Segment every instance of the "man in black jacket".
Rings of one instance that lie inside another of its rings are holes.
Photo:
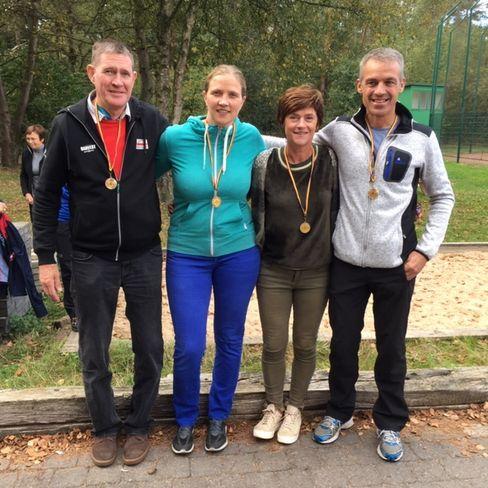
[[[47,154],[38,188],[34,210],[34,246],[39,259],[39,273],[43,291],[58,302],[60,288],[59,274],[54,258],[58,209],[62,186],[67,182],[70,193],[71,227],[73,250],[73,279],[78,301],[80,353],[86,397],[94,428],[92,459],[97,466],[107,466],[113,463],[117,454],[117,435],[122,423],[115,409],[109,365],[109,349],[119,289],[123,288],[127,304],[126,314],[130,322],[135,363],[134,384],[130,411],[124,423],[127,438],[124,448],[124,463],[132,465],[141,462],[149,450],[148,432],[150,424],[150,411],[158,392],[163,350],[161,323],[161,280],[162,256],[159,236],[160,226],[160,211],[155,182],[155,153],[160,135],[168,124],[154,107],[131,97],[136,76],[132,55],[125,45],[110,39],[93,44],[91,64],[87,68],[87,74],[95,88],[85,99],[60,111],[53,122]]]

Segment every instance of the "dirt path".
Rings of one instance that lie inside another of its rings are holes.
[[[466,252],[448,252],[439,254],[436,258],[429,262],[417,281],[410,315],[409,336],[429,334],[435,335],[467,333],[467,331],[480,332],[488,330],[488,251],[468,251]],[[261,330],[257,302],[253,294],[247,317],[245,338],[246,342],[254,343],[261,341]],[[125,301],[121,291],[114,330],[114,338],[130,338],[130,332],[127,319],[125,317]],[[166,341],[173,341],[173,330],[165,287],[163,283],[163,334]],[[373,333],[373,322],[370,303],[369,303],[366,318],[365,335]],[[322,339],[330,336],[330,328],[326,312],[319,334]],[[212,340],[213,307],[211,303],[207,331],[208,339]]]

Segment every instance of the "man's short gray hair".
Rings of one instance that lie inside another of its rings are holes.
[[[134,58],[132,53],[126,45],[121,42],[115,40],[109,39],[103,39],[94,43],[92,47],[92,51],[91,64],[96,65],[99,60],[100,56],[105,53],[127,55],[130,59],[134,69]]]
[[[398,51],[392,48],[377,48],[368,52],[361,60],[359,66],[359,78],[361,79],[364,67],[367,62],[372,59],[377,61],[384,62],[395,62],[399,64],[400,70],[400,78],[404,78],[404,59],[402,54]]]

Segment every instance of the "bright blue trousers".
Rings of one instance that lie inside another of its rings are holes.
[[[246,313],[251,295],[257,280],[260,264],[260,253],[257,247],[217,257],[192,256],[171,251],[167,251],[166,280],[169,303],[175,332],[173,399],[176,421],[179,426],[193,426],[199,415],[200,369],[206,343],[206,327],[209,304],[212,288],[214,295],[214,332],[216,351],[209,400],[208,415],[210,419],[225,420],[230,414],[239,374]]]

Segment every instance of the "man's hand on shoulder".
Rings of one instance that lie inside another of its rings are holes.
[[[57,264],[47,264],[43,265],[39,265],[39,279],[42,287],[42,291],[47,295],[55,302],[59,302],[60,298],[58,294],[62,291],[62,288],[58,269]]]
[[[422,254],[416,251],[412,251],[409,255],[404,265],[405,274],[408,281],[409,281],[416,277],[422,270],[427,262],[427,258]]]

